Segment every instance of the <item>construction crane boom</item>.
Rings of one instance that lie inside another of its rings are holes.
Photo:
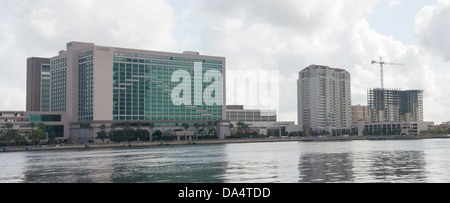
[[[381,74],[381,88],[384,89],[384,74],[383,69],[384,65],[397,65],[402,66],[405,64],[395,63],[387,63],[383,61],[382,57],[380,57],[380,61],[376,61],[372,60],[372,65],[375,64],[380,64]]]

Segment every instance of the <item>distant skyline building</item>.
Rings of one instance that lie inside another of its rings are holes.
[[[368,122],[370,119],[369,115],[368,106],[364,106],[359,105],[355,106],[352,106],[352,122],[353,124],[357,124],[358,122],[363,121]]]
[[[350,73],[342,69],[329,68],[328,66],[312,65],[299,72],[298,89],[298,117],[299,129],[309,133],[310,128],[315,131],[319,130],[346,129],[351,128],[352,121],[351,102],[351,80]]]
[[[275,110],[271,110],[249,109],[244,109],[244,105],[228,105],[227,108],[227,116],[226,120],[228,120],[232,122],[277,122],[277,111]]]
[[[27,59],[27,86],[26,107],[26,111],[39,111],[46,112],[50,111],[50,58],[44,58],[32,57]]]
[[[274,136],[286,136],[293,132],[298,132],[298,128],[295,122],[277,121],[277,111],[275,110],[248,109],[245,109],[243,105],[227,105],[227,119],[235,126],[234,131],[237,131],[236,127],[238,122],[242,122],[249,125],[251,129],[260,134]]]
[[[399,89],[368,89],[368,103],[370,122],[376,123],[385,122],[424,122],[423,113],[423,90],[408,90],[404,91]]]

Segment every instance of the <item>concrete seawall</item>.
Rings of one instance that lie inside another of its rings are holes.
[[[182,141],[180,142],[130,142],[124,143],[102,144],[76,145],[52,146],[33,146],[32,148],[24,146],[12,147],[1,147],[0,153],[27,151],[36,151],[59,150],[87,150],[91,149],[114,148],[139,147],[166,146],[189,145],[221,144],[246,143],[260,143],[283,142],[331,142],[344,141],[367,140],[406,140],[429,139],[437,139],[450,138],[450,135],[444,136],[406,136],[372,137],[317,137],[313,138],[277,139],[263,139],[221,140],[207,140],[187,142]],[[8,151],[3,149],[8,148]]]

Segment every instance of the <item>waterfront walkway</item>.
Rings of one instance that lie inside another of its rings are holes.
[[[167,146],[176,145],[188,145],[219,144],[242,143],[253,143],[284,142],[316,142],[339,141],[369,140],[403,140],[426,139],[435,139],[450,138],[450,135],[444,135],[440,136],[380,136],[358,137],[316,137],[294,138],[289,138],[281,139],[283,138],[269,139],[238,139],[216,140],[185,141],[156,142],[135,142],[113,143],[103,144],[95,143],[97,144],[77,145],[63,145],[41,146],[37,146],[29,147],[31,146],[4,147],[0,147],[0,152],[38,151],[49,150],[70,150],[91,149],[112,148],[135,147]]]

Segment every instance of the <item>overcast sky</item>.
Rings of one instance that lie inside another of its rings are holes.
[[[385,70],[385,88],[418,89],[425,90],[424,114],[427,121],[434,121],[438,124],[450,120],[450,15],[450,0],[245,0],[104,0],[26,0],[16,1],[0,0],[0,96],[0,110],[25,110],[26,100],[26,58],[33,56],[48,57],[57,55],[58,51],[65,49],[66,43],[72,41],[90,42],[100,45],[174,52],[181,52],[187,50],[198,51],[202,54],[227,57],[227,70],[278,70],[280,74],[280,96],[279,121],[297,121],[296,88],[299,71],[312,64],[325,65],[335,68],[344,68],[352,74],[352,104],[367,105],[367,89],[380,87],[380,66],[371,65],[371,61],[382,56],[388,62],[402,63],[406,66],[388,66]],[[239,104],[236,98],[229,97],[228,104]]]

